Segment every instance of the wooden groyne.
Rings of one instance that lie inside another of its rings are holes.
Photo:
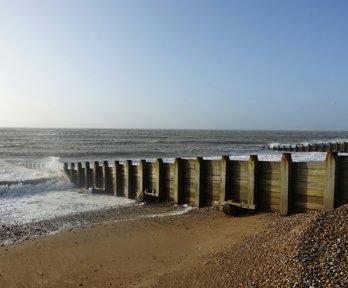
[[[44,170],[45,168],[45,164],[43,163],[21,163],[19,164],[18,165],[18,166],[23,167],[29,169]]]
[[[342,142],[340,143],[320,143],[312,144],[314,143],[302,144],[295,144],[291,145],[289,144],[282,144],[269,146],[269,150],[279,151],[294,152],[348,152],[348,142]]]
[[[183,159],[177,158],[174,163],[164,163],[162,159],[158,159],[154,162],[149,162],[142,160],[136,165],[129,160],[122,164],[116,160],[111,167],[107,161],[100,163],[96,160],[91,168],[91,162],[64,164],[64,170],[71,180],[79,187],[89,188],[93,187],[108,193],[133,199],[140,192],[151,193],[160,200],[169,200],[179,204],[189,204],[198,207],[218,205],[219,201],[233,200],[246,203],[253,199],[257,209],[268,211],[279,211],[282,215],[286,215],[291,211],[298,211],[324,209],[330,209],[348,202],[348,156],[341,156],[333,152],[328,152],[325,162],[293,162],[290,153],[283,153],[281,161],[259,161],[257,155],[251,155],[248,161],[230,160],[229,156],[224,156],[219,160],[207,160],[200,157],[193,159]]]

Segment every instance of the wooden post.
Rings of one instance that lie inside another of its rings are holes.
[[[334,144],[330,143],[328,145],[328,152],[333,152],[333,145]]]
[[[82,164],[83,163],[79,162],[77,164],[77,185],[78,187],[82,187],[84,186],[83,179],[84,181],[83,173]]]
[[[125,197],[129,198],[127,199],[133,198],[132,191],[132,162],[131,160],[127,160],[125,164],[126,181],[125,184]]]
[[[290,153],[283,153],[282,155],[280,169],[280,211],[281,215],[286,216],[290,212],[291,208],[291,196],[292,192],[291,188],[292,178],[292,158]]]
[[[75,167],[75,163],[71,163],[70,166],[70,179],[73,183],[77,184],[74,182],[74,175]]]
[[[139,189],[140,193],[143,193],[145,191],[146,185],[146,161],[144,160],[140,160],[139,171],[139,178],[140,176],[139,185]]]
[[[196,193],[194,201],[194,205],[199,208],[202,207],[203,203],[203,192],[202,194],[203,188],[203,183],[202,178],[203,180],[203,158],[201,157],[197,157],[196,160],[196,173],[195,177],[196,183]]]
[[[102,164],[102,187],[105,192],[108,192],[109,190],[109,182],[110,184],[109,174],[108,167],[109,169],[108,162],[109,161],[103,161]]]
[[[99,162],[98,161],[94,161],[93,176],[93,185],[96,189],[97,188],[100,186],[99,164]]]
[[[85,185],[86,189],[89,189],[92,185],[92,183],[93,179],[91,179],[90,166],[90,162],[85,162]]]
[[[163,184],[163,164],[163,160],[159,158],[156,161],[156,192],[159,201],[163,201],[165,197],[164,193]]]
[[[230,173],[230,160],[229,156],[225,156],[224,154],[221,159],[221,171],[220,190],[220,202],[226,201],[229,193],[229,184],[228,177]],[[219,207],[222,208],[222,206]]]
[[[173,195],[174,193],[173,199],[175,204],[181,204],[182,202],[182,192],[183,194],[182,185],[182,159],[180,158],[175,158],[174,167],[174,184]]]
[[[114,195],[116,196],[120,194],[120,176],[120,166],[119,161],[114,161],[114,183],[113,187]]]
[[[326,158],[326,179],[325,183],[324,200],[324,208],[328,210],[334,209],[335,207],[335,200],[336,184],[337,162],[337,153],[335,152],[328,152]]]
[[[68,175],[68,163],[65,162],[63,168],[66,175]],[[24,164],[21,164],[22,168]]]
[[[257,204],[255,200],[257,191],[257,184],[258,164],[258,159],[257,155],[250,155],[250,157],[248,163],[248,169],[249,173],[248,182],[248,204]]]

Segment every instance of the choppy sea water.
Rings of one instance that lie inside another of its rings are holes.
[[[132,201],[126,199],[104,195],[96,195],[82,189],[77,189],[71,185],[62,171],[62,163],[66,161],[123,160],[129,159],[136,162],[142,159],[151,160],[157,158],[162,158],[170,163],[175,157],[188,158],[200,156],[207,158],[219,158],[223,155],[229,155],[231,159],[247,159],[249,154],[257,154],[261,160],[279,160],[282,153],[268,150],[268,146],[273,143],[292,144],[324,142],[348,141],[348,132],[272,131],[218,131],[186,130],[121,130],[99,129],[0,129],[0,225],[17,224],[25,223],[58,217],[63,215],[126,205],[132,205]],[[294,161],[320,161],[325,159],[325,153],[293,153]],[[21,163],[45,163],[44,170],[30,170],[17,165]],[[26,180],[41,179],[38,183],[27,183]]]

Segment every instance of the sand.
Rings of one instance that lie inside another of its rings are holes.
[[[103,219],[99,219],[99,223],[89,224],[53,235],[35,238],[13,244],[0,247],[0,287],[157,287],[174,286],[178,283],[180,287],[193,287],[191,275],[197,275],[197,271],[203,270],[204,266],[211,255],[231,249],[241,242],[245,237],[268,229],[271,218],[260,214],[237,217],[230,217],[225,215],[217,209],[212,208],[194,209],[183,215],[162,217],[146,217],[153,214],[157,214],[172,208],[151,205],[144,207],[140,207],[127,214],[116,213]],[[147,212],[139,218],[136,212],[140,209]],[[211,277],[203,273],[200,277]]]

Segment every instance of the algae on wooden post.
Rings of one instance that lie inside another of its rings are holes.
[[[335,195],[336,189],[337,157],[337,153],[335,152],[328,152],[326,158],[326,178],[325,182],[324,203],[324,208],[328,210],[334,209],[335,207]]]
[[[230,161],[229,156],[222,156],[221,161],[221,169],[220,188],[220,195],[219,200],[222,202],[227,200],[229,191],[229,184],[228,177],[230,169]]]
[[[174,185],[173,191],[173,195],[174,203],[179,204],[183,203],[182,202],[182,192],[183,194],[182,185],[182,162],[181,158],[175,158],[174,165],[174,176],[173,187]]]
[[[256,183],[258,171],[258,159],[257,155],[250,155],[248,163],[248,194],[247,199],[248,204],[256,204],[255,197],[257,196],[255,196],[257,192],[257,183]]]
[[[292,198],[291,196],[292,190],[291,186],[292,180],[292,161],[291,154],[289,153],[283,153],[282,155],[280,167],[280,211],[281,215],[286,215],[290,212],[291,206],[291,202]]]
[[[203,173],[203,158],[201,157],[197,157],[196,160],[196,171],[195,177],[196,187],[196,191],[195,195],[194,204],[196,207],[202,207],[203,199],[203,195],[202,190],[203,192],[203,183],[202,179]]]

